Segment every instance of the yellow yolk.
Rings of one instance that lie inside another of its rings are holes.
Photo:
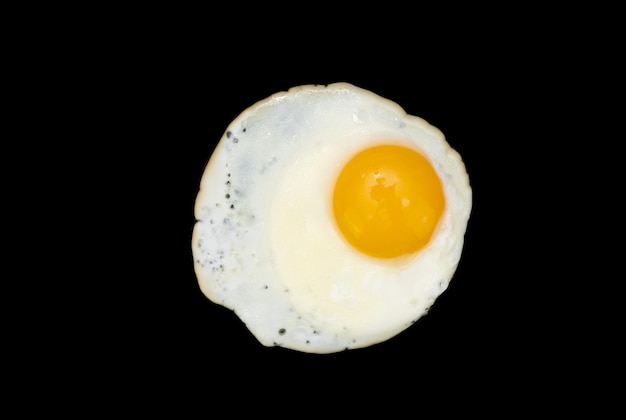
[[[333,199],[333,207],[336,224],[348,242],[356,249],[370,256],[382,258],[392,258],[416,252],[428,244],[445,207],[445,202],[441,180],[428,160],[419,152],[402,146],[392,145],[380,145],[361,151],[350,160],[342,170],[336,182]]]

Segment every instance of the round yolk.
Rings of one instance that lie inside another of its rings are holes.
[[[363,150],[353,157],[345,166],[340,173],[335,186],[333,200],[334,215],[338,227],[348,242],[356,249],[370,256],[382,258],[392,258],[418,251],[428,243],[444,210],[445,202],[441,180],[428,160],[419,152],[402,146],[392,145],[380,145]]]

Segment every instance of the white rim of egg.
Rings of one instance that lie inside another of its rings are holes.
[[[398,334],[424,315],[436,299],[447,287],[459,263],[472,204],[472,194],[465,166],[459,154],[449,145],[440,131],[421,118],[409,115],[396,103],[348,83],[335,83],[328,85],[303,85],[273,95],[244,110],[227,128],[205,168],[195,206],[196,221],[192,239],[194,267],[201,291],[212,301],[233,310],[263,346],[275,345],[312,353],[328,353],[380,343]],[[385,260],[364,255],[350,246],[335,226],[332,211],[332,193],[336,178],[348,159],[363,149],[390,142],[420,151],[431,163],[442,181],[446,206],[430,244],[412,256]]]

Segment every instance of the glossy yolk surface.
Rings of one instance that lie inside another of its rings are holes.
[[[417,252],[428,243],[437,225],[445,206],[445,201],[441,180],[429,161],[419,152],[402,146],[394,145],[381,145],[362,150],[347,163],[338,176],[333,195],[333,207],[336,224],[348,242],[356,249],[370,256],[381,258],[391,258]]]

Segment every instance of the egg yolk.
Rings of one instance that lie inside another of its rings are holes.
[[[333,195],[333,207],[336,224],[348,242],[356,249],[370,256],[381,258],[393,258],[416,252],[428,244],[446,205],[441,180],[429,161],[419,151],[396,145],[379,145],[364,150],[355,155],[345,166],[338,176]]]

